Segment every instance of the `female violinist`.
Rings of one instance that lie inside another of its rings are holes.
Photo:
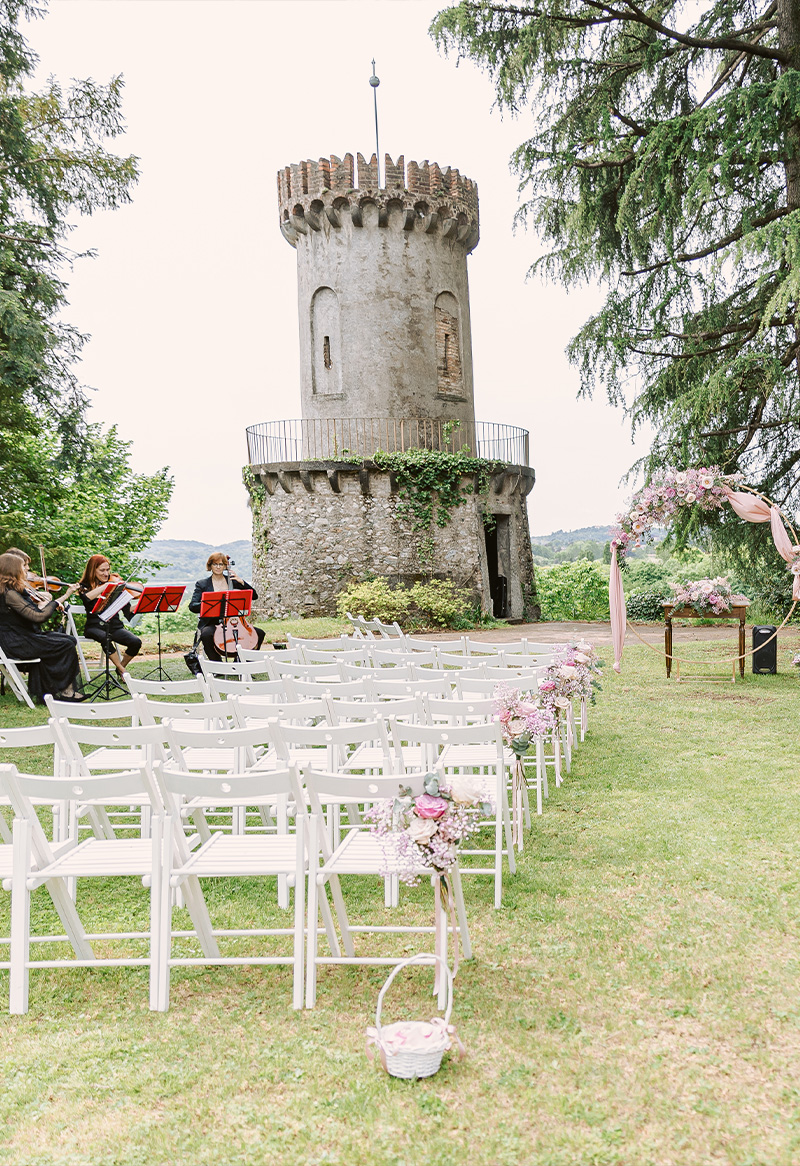
[[[28,687],[32,698],[40,702],[45,693],[49,693],[63,700],[82,701],[80,671],[75,638],[57,631],[43,631],[41,626],[52,614],[57,602],[53,597],[35,599],[27,583],[27,569],[24,559],[18,554],[0,554],[0,643],[9,656],[19,659],[38,657],[39,663],[30,665]],[[62,599],[68,599],[78,585],[69,586]]]
[[[110,561],[105,556],[97,554],[89,558],[78,586],[80,595],[87,613],[84,635],[98,642],[106,650],[113,648],[109,653],[109,659],[114,665],[120,678],[124,676],[128,664],[141,650],[142,640],[123,625],[118,613],[105,622],[98,614],[92,614],[92,609],[105,586],[110,582],[121,582],[118,576],[112,576]],[[122,610],[127,619],[132,619],[130,606],[126,605]],[[113,644],[123,645],[124,652],[121,658]]]
[[[257,599],[257,594],[251,583],[245,581],[231,571],[228,557],[220,552],[214,552],[209,557],[206,565],[212,574],[197,580],[189,607],[192,612],[200,614],[203,592],[227,590],[232,588],[251,591],[253,600]],[[208,659],[214,661],[221,661],[223,657],[214,641],[215,632],[223,620],[206,617],[198,618],[199,636]],[[257,648],[261,647],[265,634],[262,628],[254,628],[257,638]]]

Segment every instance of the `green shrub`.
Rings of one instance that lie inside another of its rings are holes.
[[[589,620],[609,618],[608,588],[608,575],[597,564],[584,559],[547,568],[540,568],[537,572],[537,592],[543,620]]]
[[[337,611],[342,618],[348,612],[370,619],[377,618],[390,623],[396,621],[402,625],[411,604],[411,597],[407,588],[390,589],[387,579],[382,577],[350,585],[337,596]]]
[[[415,583],[409,592],[413,604],[420,619],[423,626],[433,626],[453,628],[468,627],[472,625],[474,615],[472,598],[470,592],[459,588],[450,580],[439,580],[433,579],[426,583]]]
[[[661,590],[636,593],[628,597],[626,602],[628,619],[636,621],[655,622],[664,619],[664,609],[661,601],[667,597],[666,590],[662,592]]]
[[[384,577],[369,581],[352,584],[340,593],[337,599],[337,610],[342,617],[347,611],[369,618],[378,618],[387,622],[397,621],[405,630],[426,627],[460,628],[473,626],[476,619],[471,593],[467,590],[457,587],[452,581],[433,579],[426,583],[419,582],[410,587],[402,586],[392,589]]]

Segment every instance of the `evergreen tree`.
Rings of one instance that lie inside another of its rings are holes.
[[[513,156],[525,200],[520,211],[545,240],[546,252],[531,268],[568,285],[597,279],[607,289],[602,310],[584,324],[567,351],[581,372],[583,394],[603,385],[612,403],[625,405],[634,428],[645,420],[654,424],[654,443],[642,469],[650,473],[658,464],[715,464],[745,473],[746,480],[792,510],[800,499],[800,334],[797,317],[800,273],[800,8],[799,0],[700,0],[690,7],[675,0],[546,0],[528,4],[464,1],[440,13],[431,28],[438,45],[484,65],[494,81],[499,105],[530,122],[532,131]],[[723,515],[728,539],[736,539],[742,524]]]
[[[130,185],[137,179],[136,158],[114,155],[103,144],[123,132],[120,76],[104,87],[91,80],[73,82],[66,91],[52,77],[39,93],[25,87],[38,61],[19,29],[20,20],[44,16],[44,8],[27,0],[0,0],[0,389],[0,461],[4,474],[3,510],[27,509],[31,479],[39,490],[64,468],[78,464],[87,451],[86,402],[73,368],[85,337],[59,317],[67,303],[64,271],[77,256],[66,246],[71,228],[70,216],[118,206],[128,201]],[[53,466],[42,465],[37,456],[39,437],[56,438]]]

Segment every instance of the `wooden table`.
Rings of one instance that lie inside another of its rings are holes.
[[[691,606],[677,608],[667,601],[664,602],[665,616],[665,639],[666,673],[668,679],[671,675],[673,652],[673,619],[711,619],[715,620],[732,619],[739,619],[739,663],[740,677],[744,677],[746,643],[745,638],[745,624],[747,611],[750,601],[742,596],[734,596],[729,610],[718,615],[710,612],[699,614]]]

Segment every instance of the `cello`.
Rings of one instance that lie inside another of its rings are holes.
[[[221,655],[237,657],[239,648],[254,649],[258,646],[258,635],[255,629],[244,616],[233,616],[223,620],[216,628],[214,634],[214,646]],[[227,586],[227,590],[232,590],[230,569],[235,563],[226,556],[227,567],[223,572]]]

